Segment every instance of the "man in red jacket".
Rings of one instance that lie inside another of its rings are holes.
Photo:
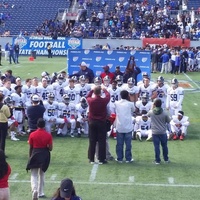
[[[110,99],[110,95],[108,91],[104,88],[101,88],[101,86],[97,86],[92,90],[90,91],[87,97],[89,108],[88,121],[89,119],[89,147],[88,152],[89,162],[94,165],[94,160],[96,144],[98,141],[99,147],[99,154],[98,152],[99,158],[99,164],[105,164],[107,163],[106,158],[106,143],[107,129],[106,125],[107,111],[107,104],[109,103]],[[101,93],[102,89],[105,94],[105,98],[101,98]],[[96,96],[92,97],[93,93]]]
[[[112,83],[112,82],[115,78],[115,77],[114,73],[110,72],[109,70],[110,70],[109,66],[104,66],[103,68],[104,72],[101,73],[100,76],[103,82],[104,82],[104,77],[108,76],[110,79],[110,83]]]

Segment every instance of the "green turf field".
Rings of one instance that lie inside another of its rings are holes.
[[[179,80],[188,82],[194,90],[186,90],[183,106],[185,114],[190,117],[190,125],[188,129],[188,135],[185,141],[169,141],[169,155],[171,162],[170,164],[162,164],[158,166],[153,164],[154,156],[153,146],[152,142],[146,142],[132,141],[133,149],[132,151],[135,162],[130,164],[125,163],[121,164],[111,161],[106,165],[89,165],[87,158],[88,138],[72,138],[68,137],[62,138],[58,138],[54,137],[54,148],[52,152],[52,158],[50,166],[46,173],[45,194],[49,200],[59,185],[61,179],[67,177],[71,178],[74,182],[77,194],[85,200],[111,200],[115,199],[134,200],[198,200],[200,195],[200,175],[199,171],[200,167],[200,150],[199,146],[200,132],[200,121],[199,116],[200,108],[200,92],[199,73],[190,72],[186,75],[182,74],[175,77]],[[25,170],[28,157],[28,151],[27,136],[20,137],[20,141],[14,142],[7,138],[6,153],[9,156],[8,161],[12,168],[12,173],[9,180],[11,193],[11,200],[31,200],[30,177],[30,173]],[[66,69],[66,58],[62,57],[57,57],[50,59],[43,57],[37,57],[36,61],[30,62],[27,57],[20,57],[18,65],[9,65],[3,60],[0,70],[3,72],[8,69],[12,69],[14,74],[19,76],[23,79],[41,75],[42,71],[54,72]],[[110,138],[110,150],[115,158],[115,147],[116,141]],[[173,75],[164,75],[165,79],[169,81],[175,76]],[[152,74],[152,79],[155,79],[159,74]]]

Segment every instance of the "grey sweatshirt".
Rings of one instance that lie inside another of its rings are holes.
[[[168,114],[165,111],[164,112],[162,108],[156,107],[154,108],[148,112],[148,115],[151,119],[151,124],[152,134],[166,134],[166,124],[170,122],[170,118]]]

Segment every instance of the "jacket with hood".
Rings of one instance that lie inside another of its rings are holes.
[[[156,107],[154,108],[148,112],[148,117],[152,118],[151,119],[151,124],[152,134],[166,134],[166,124],[170,122],[170,118],[168,114],[164,111],[163,110],[163,109],[159,107]]]

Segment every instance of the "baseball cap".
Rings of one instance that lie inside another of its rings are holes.
[[[60,187],[60,196],[63,198],[70,198],[73,190],[73,183],[71,179],[65,178],[67,179],[63,179],[61,182]]]
[[[87,66],[87,65],[83,60],[83,63],[82,61],[80,65],[83,66]]]

